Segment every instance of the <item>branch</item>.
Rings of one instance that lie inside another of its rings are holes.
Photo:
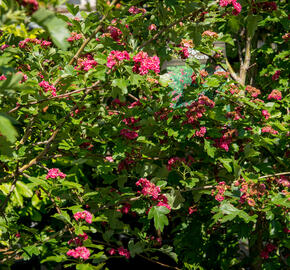
[[[142,258],[146,260],[159,265],[164,267],[178,270],[182,270],[180,268],[173,266],[168,265],[157,261],[153,260],[152,259],[147,257],[140,254],[135,254]]]
[[[286,175],[290,175],[290,172],[281,172],[283,173],[272,174],[259,177],[259,179],[261,179],[275,176]]]
[[[137,50],[139,50],[143,48],[153,41],[157,39],[162,33],[168,30],[174,26],[178,23],[182,21],[184,21],[190,17],[197,15],[200,11],[199,10],[194,12],[193,12],[185,16],[170,24],[164,28],[162,29],[158,32],[150,39],[144,42],[139,46]]]
[[[9,192],[6,197],[4,201],[0,207],[0,212],[3,216],[4,212],[4,210],[16,186],[16,184],[18,180],[19,173],[16,172],[13,176],[14,178],[14,179],[10,188]],[[18,171],[18,169],[17,167],[17,171]],[[17,166],[18,167],[18,163]]]
[[[31,102],[26,104],[21,104],[12,109],[8,112],[9,114],[13,112],[14,112],[20,108],[25,107],[29,107],[31,105],[43,103],[43,102],[51,100],[56,99],[67,97],[77,93],[79,93],[83,91],[91,89],[95,89],[97,86],[99,82],[98,80],[98,82],[91,86],[92,87],[83,88],[75,90],[72,91],[67,93],[55,96],[48,97],[48,98],[36,101]]]
[[[238,82],[240,83],[240,77],[237,75],[229,62],[227,57],[225,58],[226,64],[227,66],[232,78]]]
[[[250,64],[251,56],[251,37],[248,33],[246,41],[246,49],[244,62],[241,66],[240,71],[240,82],[243,86],[245,85],[247,72],[249,68]]]

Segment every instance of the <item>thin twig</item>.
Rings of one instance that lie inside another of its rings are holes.
[[[153,263],[157,264],[164,267],[172,269],[181,270],[180,268],[173,266],[172,266],[159,262],[147,257],[140,254],[135,254],[138,256]]]
[[[261,179],[275,176],[286,175],[290,175],[290,172],[284,172],[282,173],[272,174],[259,177],[259,179]]]
[[[67,93],[55,96],[52,96],[48,98],[36,101],[31,102],[26,104],[21,104],[12,109],[8,112],[9,114],[13,112],[14,112],[20,108],[24,107],[28,107],[32,105],[39,104],[50,100],[63,98],[66,97],[91,89],[96,89],[99,82],[98,80],[98,82],[93,85],[93,86],[85,88],[78,89]]]

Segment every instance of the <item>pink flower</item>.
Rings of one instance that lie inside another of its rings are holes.
[[[72,239],[68,241],[68,245],[73,244],[78,245],[76,246],[81,246],[83,245],[83,241],[84,241],[88,239],[88,235],[85,233],[81,234],[79,236]]]
[[[220,0],[219,4],[222,8],[223,7],[227,6],[232,3],[232,0]]]
[[[264,250],[260,253],[260,257],[263,259],[268,259],[269,257],[269,255],[267,251],[265,250]]]
[[[88,223],[90,224],[92,223],[92,219],[93,217],[91,213],[90,212],[85,210],[85,211],[75,213],[74,216],[75,220],[78,221],[79,219],[83,219],[84,220]]]
[[[197,208],[195,207],[189,207],[188,210],[189,215],[194,214],[192,213],[197,212]]]
[[[273,99],[277,100],[281,100],[282,99],[282,95],[280,91],[275,89],[273,90],[271,90],[273,91],[269,94],[267,99],[269,100]]]
[[[148,195],[153,197],[153,199],[157,200],[160,192],[161,192],[160,187],[156,186],[155,185],[155,184],[150,182],[150,181],[145,178],[140,178],[136,183],[137,186],[141,186],[142,188],[142,189],[141,193],[145,196],[147,196]]]
[[[74,68],[77,70],[82,70],[87,71],[98,65],[98,64],[94,59],[92,55],[88,54],[87,54],[83,57],[85,58],[79,58],[77,62],[78,65]]]
[[[270,243],[269,242],[266,246],[266,249],[269,253],[275,250],[276,249],[278,248],[274,245]]]
[[[107,58],[107,67],[111,69],[116,65],[119,65],[121,61],[126,60],[130,60],[130,57],[128,52],[126,51],[120,52],[122,51],[113,51],[115,50],[111,51],[108,57]]]
[[[128,214],[131,208],[131,205],[127,203],[126,204],[125,203],[121,209],[121,212],[125,214]]]
[[[148,28],[149,31],[157,30],[157,28],[155,24],[151,24]]]
[[[112,248],[107,252],[111,255],[114,255],[116,252],[116,250]]]
[[[104,158],[106,159],[106,160],[110,162],[114,162],[114,159],[110,156],[108,156]]]
[[[147,53],[141,51],[136,55],[133,58],[133,62],[134,60],[135,64],[133,68],[133,72],[138,73],[141,75],[146,75],[149,71],[150,70],[154,71],[156,74],[160,73],[160,61],[158,57],[157,56],[149,57]]]
[[[89,259],[90,255],[90,251],[85,247],[80,246],[74,249],[69,249],[71,250],[67,251],[67,255],[70,256],[74,257],[75,259],[80,258],[81,258],[85,260]]]
[[[116,27],[112,26],[110,26],[106,29],[110,32],[110,35],[112,38],[113,39],[116,41],[120,41],[120,38],[122,34],[122,31]]]
[[[214,38],[218,38],[218,34],[215,32],[208,30],[204,31],[202,34],[202,36],[206,36]]]
[[[242,7],[240,3],[236,2],[236,0],[233,0],[232,3],[235,10],[233,11],[233,15],[237,16],[241,11],[242,9]]]
[[[6,76],[5,75],[1,75],[0,77],[0,81],[7,80]]]
[[[146,9],[142,8],[138,8],[134,6],[131,6],[128,11],[129,11],[129,13],[136,15],[136,14],[141,13],[145,14],[146,13]]]
[[[71,37],[67,38],[67,41],[72,42],[76,40],[78,40],[82,38],[82,34],[77,34],[77,32],[72,32],[71,35]]]
[[[128,250],[122,247],[119,247],[118,250],[119,255],[124,256],[128,259],[130,258],[130,254]]]
[[[222,195],[218,194],[215,196],[215,199],[220,202],[224,200],[225,199]]]
[[[279,79],[281,71],[279,70],[278,69],[272,77],[273,82],[274,81]]]
[[[57,95],[56,92],[56,88],[52,85],[50,85],[46,80],[45,82],[44,80],[40,82],[39,85],[44,91],[45,92],[51,91],[52,95],[52,96],[56,96]]]
[[[252,198],[248,198],[247,201],[248,205],[254,207],[256,203],[255,202]]]
[[[61,177],[59,178],[64,179],[66,176],[66,174],[62,173],[59,169],[55,168],[53,168],[49,170],[46,176],[46,179],[54,179],[58,177]]]
[[[163,206],[170,210],[171,210],[171,208],[169,204],[167,203],[162,202],[158,202],[157,205],[158,206]]]
[[[229,150],[229,146],[232,141],[232,139],[227,137],[223,135],[221,138],[213,140],[215,141],[215,142],[214,146],[218,148],[224,149],[224,150],[228,152]]]
[[[262,114],[265,118],[267,120],[268,118],[269,120],[270,114],[267,110],[262,110]]]
[[[187,59],[189,57],[189,53],[188,48],[184,47],[182,47],[181,50],[181,56],[183,59]]]
[[[0,50],[2,50],[2,51],[9,47],[10,46],[6,44],[2,44],[4,45],[0,46]]]
[[[270,133],[274,135],[278,134],[278,131],[274,130],[272,127],[268,126],[264,127],[260,130],[264,133]]]
[[[134,131],[128,130],[130,129],[122,129],[120,132],[121,135],[128,139],[132,140],[137,138],[138,137],[138,133]]]
[[[201,129],[196,131],[194,136],[200,137],[204,137],[204,136],[206,133],[206,127],[201,127],[199,128]]]

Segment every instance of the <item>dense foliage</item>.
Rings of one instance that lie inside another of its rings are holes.
[[[289,241],[289,148],[289,22],[287,1],[213,0],[111,1],[97,1],[96,12],[79,11],[78,5],[66,4],[71,17],[55,12],[51,5],[57,5],[59,1],[5,0],[0,3],[0,111],[0,263],[8,267],[20,260],[32,260],[37,257],[49,270],[60,264],[82,270],[109,268],[112,260],[131,261],[139,257],[161,267],[180,269],[286,269],[289,265]],[[175,58],[184,59],[186,83],[181,77],[182,94],[173,90],[175,86],[163,66],[165,62]],[[198,51],[207,56],[206,65],[189,54]],[[218,46],[221,42],[226,42],[226,51]]]

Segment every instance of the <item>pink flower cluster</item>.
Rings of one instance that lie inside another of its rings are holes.
[[[198,102],[199,104],[206,105],[208,107],[213,108],[215,106],[215,102],[210,99],[206,96],[205,95],[201,95],[200,97],[199,95]]]
[[[181,51],[179,52],[181,52],[181,56],[183,59],[187,59],[189,57],[189,53],[188,48],[184,47],[181,47]]]
[[[92,223],[92,219],[93,217],[91,213],[90,212],[85,210],[85,211],[75,213],[74,216],[75,220],[78,221],[79,219],[83,219],[84,220],[88,223],[90,224]]]
[[[63,173],[57,168],[53,168],[49,170],[46,176],[46,179],[57,179],[55,178],[60,177],[62,179],[64,179],[66,176],[67,175]]]
[[[290,184],[289,177],[285,176],[279,176],[281,177],[276,179],[277,183],[285,187],[286,187],[290,188]]]
[[[160,73],[160,61],[158,57],[157,56],[149,57],[147,53],[142,51],[133,57],[135,64],[133,68],[133,72],[139,73],[140,75],[144,75],[148,73],[150,69],[151,70],[153,71],[157,74]]]
[[[275,89],[273,90],[271,90],[273,91],[269,94],[267,99],[269,100],[273,99],[276,100],[280,100],[282,99],[282,95],[280,91]]]
[[[44,91],[45,92],[51,91],[52,96],[56,96],[57,95],[56,92],[56,88],[52,85],[49,84],[49,82],[43,80],[43,81],[40,82],[39,85]]]
[[[262,93],[261,92],[259,89],[258,89],[249,85],[247,85],[245,89],[251,96],[255,98]]]
[[[138,8],[134,6],[131,6],[128,11],[130,11],[128,12],[135,15],[141,13],[145,14],[146,13],[146,9],[142,8]]]
[[[122,256],[123,256],[127,258],[128,259],[130,258],[130,254],[128,250],[122,247],[119,247],[117,250],[113,249],[113,248],[108,251],[109,254],[112,255],[116,254],[117,251],[121,257]]]
[[[29,43],[32,44],[40,45],[42,48],[46,48],[50,46],[51,46],[52,43],[49,41],[43,40],[39,40],[35,38],[31,39],[30,38],[26,38],[25,40],[20,41],[18,46],[20,47],[18,48],[27,48],[27,46]]]
[[[164,206],[170,210],[172,209],[168,203],[168,199],[167,198],[164,194],[160,194],[161,191],[160,188],[153,183],[151,183],[148,179],[144,178],[140,178],[136,183],[137,186],[141,186],[142,188],[141,192],[144,196],[148,196],[147,195],[153,199],[151,200],[158,201],[157,206]]]
[[[231,137],[224,134],[221,138],[217,139],[214,139],[215,143],[214,145],[215,147],[223,149],[228,152],[229,150],[229,146],[232,141],[232,138]]]
[[[229,189],[229,187],[223,180],[221,183],[220,181],[216,187],[216,191],[214,190],[213,189],[211,193],[213,197],[214,194],[215,195],[215,199],[220,202],[224,200],[225,199],[224,194],[227,189]],[[217,190],[217,195],[216,193]]]
[[[271,126],[268,126],[264,127],[260,130],[264,133],[270,133],[274,135],[278,134],[278,131],[274,130]]]
[[[67,41],[72,42],[76,40],[78,40],[82,38],[82,34],[78,34],[77,32],[72,32],[71,35],[71,37],[67,38]]]
[[[160,187],[156,186],[155,185],[155,184],[150,182],[150,181],[145,178],[140,178],[136,183],[137,186],[141,186],[142,187],[142,191],[141,192],[144,196],[148,195],[153,197],[154,200],[157,200],[160,192],[161,192]]]
[[[80,246],[73,249],[69,249],[71,250],[67,251],[67,255],[70,256],[74,257],[75,259],[79,258],[83,258],[81,259],[85,260],[89,259],[90,255],[90,252],[86,247]]]
[[[218,34],[215,32],[208,30],[207,30],[203,32],[202,35],[203,36],[209,36],[207,37],[216,38],[214,39],[218,38]]]
[[[119,65],[121,61],[126,60],[130,60],[130,57],[128,52],[126,51],[117,51],[113,50],[113,52],[112,50],[107,58],[107,67],[111,69],[116,65]]]
[[[260,258],[267,259],[269,258],[269,253],[270,253],[277,249],[278,248],[274,245],[270,243],[269,242],[261,252],[260,256],[262,257]]]
[[[83,234],[79,234],[79,236],[72,239],[68,241],[68,245],[74,244],[78,246],[82,246],[83,245],[83,241],[87,240],[88,239],[88,235],[84,232]]]
[[[172,168],[176,167],[181,164],[183,163],[184,164],[188,166],[191,166],[192,162],[194,162],[194,160],[192,156],[188,156],[187,159],[188,159],[187,162],[185,158],[175,157],[170,158],[167,163],[167,168],[170,172]]]
[[[138,133],[134,131],[132,131],[128,129],[123,129],[119,132],[121,133],[119,134],[126,138],[130,140],[136,139],[138,137]]]
[[[200,129],[196,131],[194,135],[192,136],[195,137],[204,137],[204,136],[206,133],[206,127],[200,127]]]
[[[206,111],[205,105],[206,106],[212,108],[215,106],[215,102],[209,99],[207,96],[201,95],[198,100],[198,101],[193,102],[188,106],[187,107],[188,111],[186,113],[187,120],[183,123],[186,124],[193,124],[200,118],[201,118]]]
[[[7,80],[7,77],[5,75],[1,75],[0,77],[0,81]]]
[[[91,54],[85,54],[83,58],[79,58],[77,62],[78,65],[74,68],[77,70],[81,70],[88,71],[94,67],[97,66],[98,63],[96,62]]]
[[[266,120],[269,119],[271,115],[270,114],[267,110],[262,110],[262,114],[265,118]]]
[[[233,15],[237,15],[241,12],[242,8],[241,4],[239,3],[235,0],[220,0],[219,4],[221,7],[225,7],[231,4],[232,4],[235,10],[233,11]]]
[[[116,41],[120,41],[120,38],[122,34],[122,31],[118,28],[113,26],[109,26],[107,29],[109,32],[112,39]]]
[[[9,47],[9,45],[5,44],[4,44],[0,46],[0,50],[4,51],[5,49]]]
[[[236,106],[235,111],[231,112],[228,112],[226,115],[226,117],[231,118],[233,118],[233,120],[238,120],[242,118],[244,118],[244,116],[242,116],[241,112],[242,108],[241,107],[237,107]]]

